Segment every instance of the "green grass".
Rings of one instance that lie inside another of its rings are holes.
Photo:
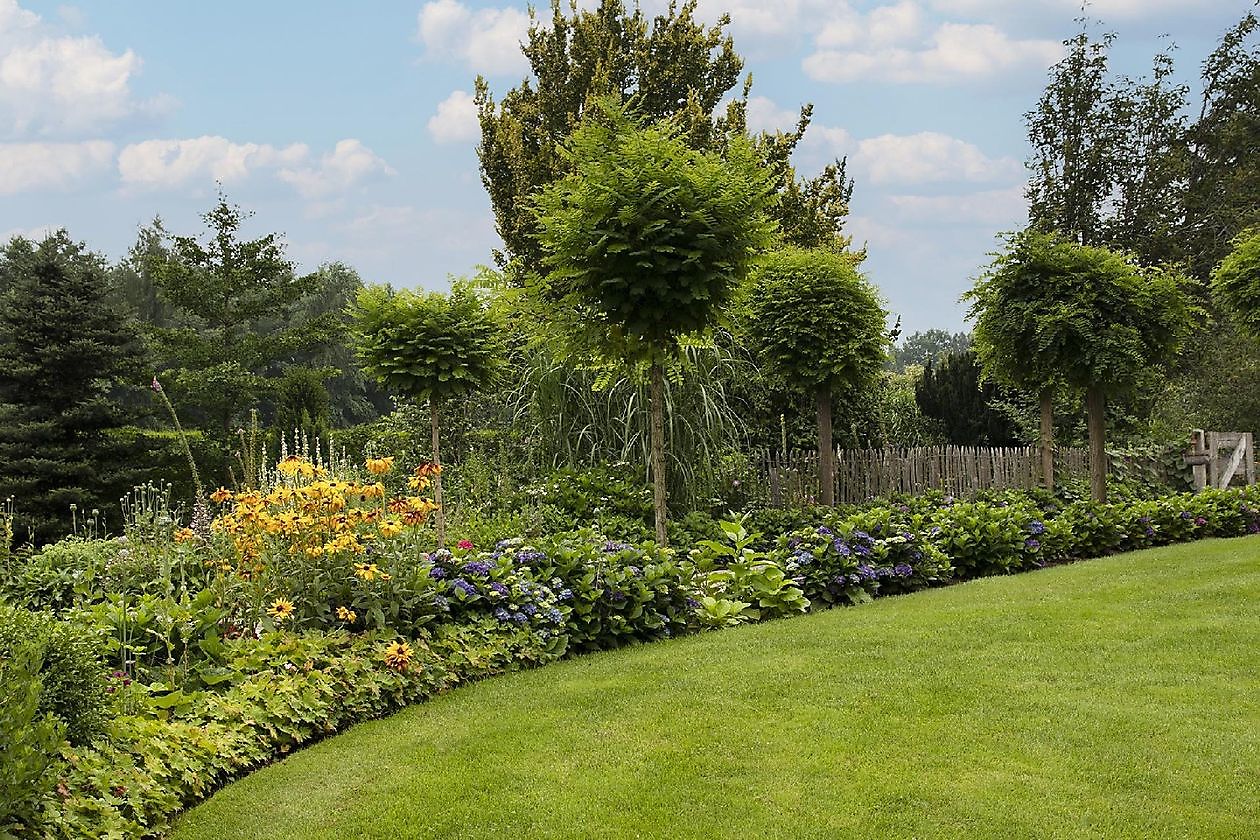
[[[381,721],[361,725],[231,785],[181,819],[177,840],[248,838],[578,837],[583,838],[904,838],[1260,837],[1260,538],[1181,545],[952,587],[794,619],[586,657],[469,686]]]

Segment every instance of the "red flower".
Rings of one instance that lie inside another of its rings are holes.
[[[474,544],[470,540],[464,539],[466,540],[461,540],[457,543],[457,547],[462,550],[470,550],[474,548]]]

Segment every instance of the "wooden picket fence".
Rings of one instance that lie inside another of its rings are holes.
[[[1040,451],[1034,447],[987,447],[934,446],[928,447],[873,449],[837,449],[835,501],[841,504],[859,503],[895,493],[919,493],[932,488],[957,496],[965,496],[979,490],[1034,487],[1040,483]],[[759,489],[771,507],[790,507],[811,503],[819,497],[817,452],[793,450],[785,454],[763,450],[754,455],[762,481]],[[1061,448],[1056,451],[1056,474],[1063,475],[1088,475],[1088,452],[1082,448]]]

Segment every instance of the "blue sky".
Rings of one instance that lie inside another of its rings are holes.
[[[197,233],[220,180],[231,199],[256,213],[250,232],[282,231],[292,257],[305,269],[336,259],[355,267],[367,281],[435,288],[489,260],[498,239],[477,170],[471,80],[481,72],[499,93],[518,83],[526,68],[516,46],[528,22],[525,4],[447,0],[363,3],[115,0],[75,3],[0,0],[0,235],[34,235],[59,226],[113,259],[125,253],[140,226],[159,214],[176,233]],[[963,327],[959,297],[985,262],[999,232],[1022,224],[1025,144],[1021,114],[1033,106],[1080,10],[1077,0],[779,0],[702,0],[702,17],[730,12],[735,43],[755,81],[750,119],[759,128],[789,127],[799,103],[814,102],[814,123],[795,163],[811,175],[833,156],[847,155],[856,181],[850,231],[870,249],[866,268],[907,330]],[[1120,36],[1113,58],[1118,70],[1139,76],[1166,34],[1176,41],[1179,71],[1194,88],[1199,64],[1224,32],[1252,7],[1252,0],[1096,0],[1089,15]],[[651,0],[643,6],[654,13],[665,3]]]

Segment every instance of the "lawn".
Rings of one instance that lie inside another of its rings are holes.
[[[173,835],[179,840],[247,838],[437,837],[756,838],[903,837],[907,838],[1254,837],[1260,833],[1260,538],[1197,542],[970,583],[813,615],[581,658],[469,686],[381,721],[361,725],[235,783],[184,816]]]

